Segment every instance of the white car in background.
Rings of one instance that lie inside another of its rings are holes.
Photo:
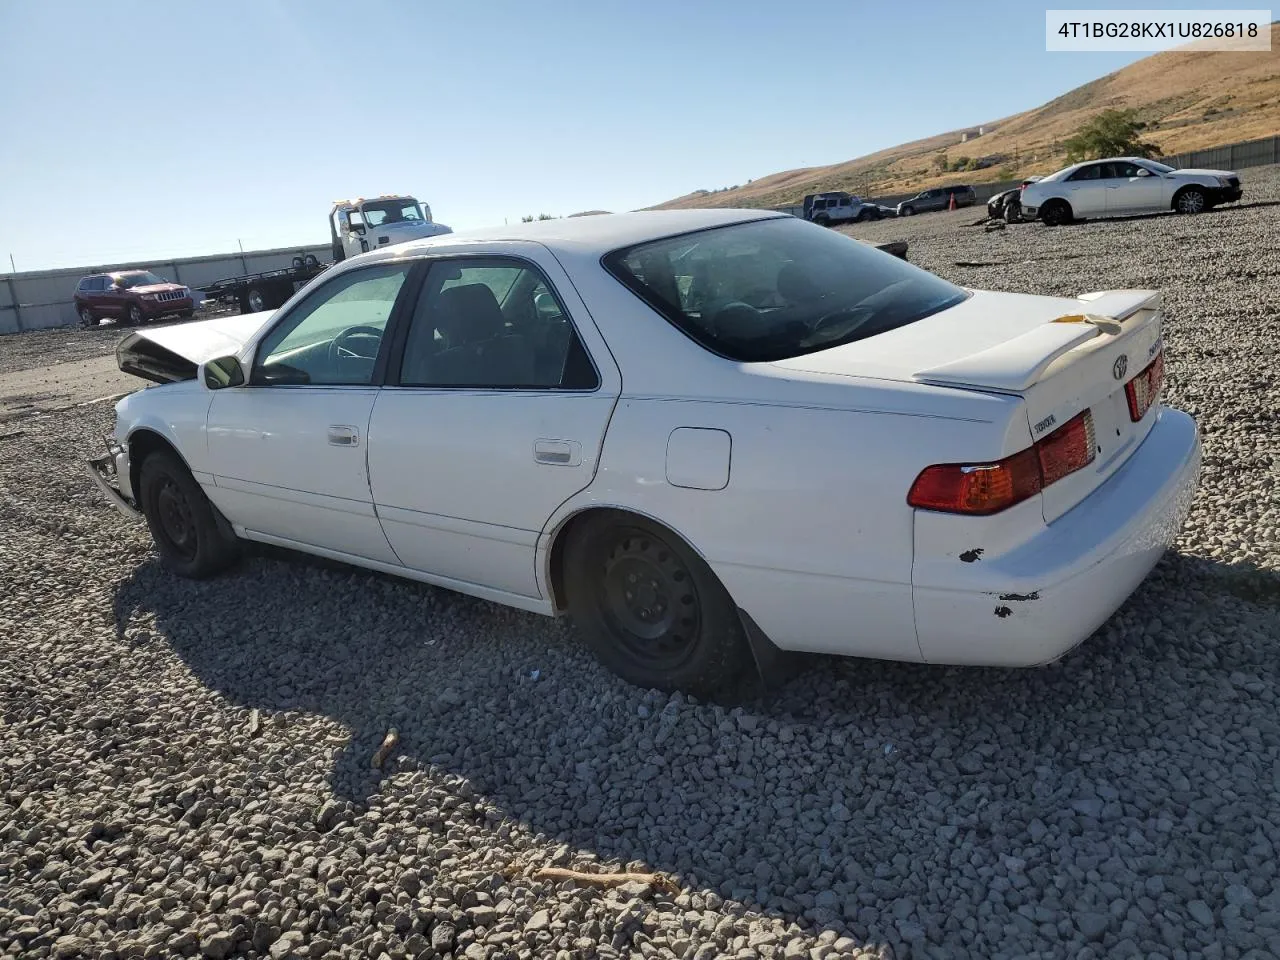
[[[1047,225],[1054,226],[1080,219],[1172,212],[1196,214],[1222,203],[1238,201],[1243,193],[1238,173],[1230,171],[1174,168],[1160,162],[1138,157],[1116,157],[1073,164],[1027,186],[1021,193],[1022,215],[1027,219],[1040,219]]]
[[[1198,483],[1201,444],[1194,419],[1159,402],[1164,360],[1159,293],[1121,290],[1058,298],[964,289],[865,243],[785,214],[740,209],[626,213],[540,222],[414,241],[335,265],[274,312],[136,331],[118,345],[120,368],[161,383],[120,400],[107,454],[86,464],[90,476],[126,514],[144,514],[164,566],[183,577],[208,577],[233,563],[241,539],[276,544],[431,583],[541,614],[569,613],[600,660],[634,684],[707,693],[732,682],[778,649],[944,664],[1038,665],[1055,660],[1092,633],[1144,579],[1184,522]]]

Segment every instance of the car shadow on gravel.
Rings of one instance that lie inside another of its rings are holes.
[[[263,712],[263,737],[273,737],[270,714],[321,715],[351,731],[338,756],[316,746],[333,792],[354,816],[392,791],[402,806],[434,810],[442,777],[462,776],[500,818],[520,821],[535,833],[620,864],[643,862],[757,909],[865,938],[885,935],[887,922],[904,938],[950,927],[947,908],[932,893],[938,875],[971,861],[1004,875],[1024,869],[1048,833],[1065,844],[1122,842],[1132,827],[1132,804],[1154,812],[1173,808],[1185,766],[1204,751],[1180,706],[1275,673],[1274,663],[1251,662],[1247,650],[1199,631],[1245,600],[1266,618],[1276,611],[1280,579],[1274,571],[1228,567],[1171,553],[1112,620],[1058,664],[1038,670],[989,670],[818,658],[776,694],[729,709],[635,689],[598,667],[565,624],[418,584],[333,565],[252,556],[234,573],[205,583],[176,580],[152,561],[137,568],[116,588],[114,617],[123,642],[148,622],[199,681],[239,706]],[[1124,771],[1154,750],[1169,751],[1170,784],[1130,784]],[[401,737],[383,771],[371,770],[370,758],[392,725]],[[1173,607],[1190,591],[1204,597],[1180,627]],[[1169,845],[1195,844],[1197,839],[1170,834]],[[872,904],[895,903],[892,917]]]

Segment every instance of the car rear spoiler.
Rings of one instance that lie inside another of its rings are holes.
[[[1114,336],[1123,332],[1125,322],[1140,313],[1157,311],[1163,296],[1159,291],[1134,290],[1115,290],[1089,293],[1076,298],[1086,308],[1080,312],[1065,314],[1004,342],[953,361],[914,373],[912,378],[920,382],[949,386],[960,386],[1020,394],[1036,383],[1055,360],[1080,344],[1103,334]]]

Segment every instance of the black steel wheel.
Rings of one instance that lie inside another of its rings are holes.
[[[1040,212],[1040,218],[1046,226],[1058,226],[1070,223],[1073,216],[1070,206],[1064,201],[1059,199],[1054,199],[1045,203]]]
[[[183,577],[202,578],[219,572],[234,562],[238,553],[238,541],[224,520],[220,517],[182,461],[170,451],[161,449],[147,455],[139,472],[139,500],[162,563],[169,570]]]
[[[564,554],[565,578],[570,612],[599,660],[624,679],[640,686],[710,695],[734,684],[749,656],[735,604],[706,563],[674,534],[651,521],[635,516],[606,512],[581,519],[569,532]]]

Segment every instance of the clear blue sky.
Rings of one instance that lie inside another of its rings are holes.
[[[326,213],[333,198],[405,192],[431,204],[435,218],[459,230],[519,219],[524,214],[636,209],[697,189],[721,187],[789,168],[840,161],[916,138],[1022,111],[1139,58],[1141,54],[1052,54],[1044,52],[1044,7],[1008,0],[958,6],[948,2],[863,2],[859,0],[646,0],[441,0],[0,0],[0,274],[12,251],[18,270],[220,252],[327,241]]]

